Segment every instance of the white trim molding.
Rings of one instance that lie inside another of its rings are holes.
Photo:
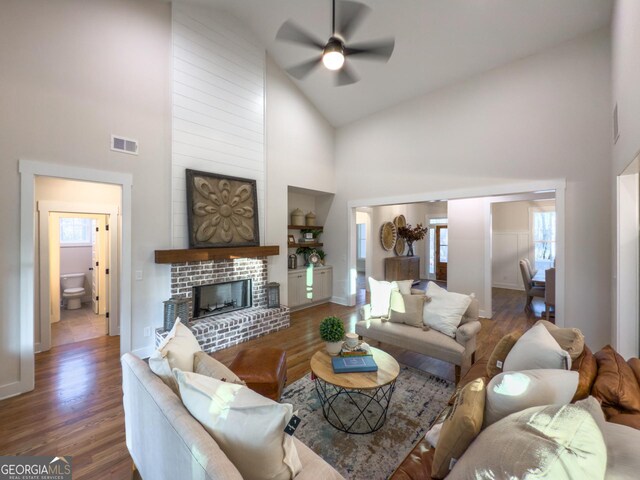
[[[122,186],[122,223],[121,234],[122,242],[120,259],[119,314],[121,325],[120,345],[121,353],[129,352],[131,348],[131,234],[132,191],[133,179],[132,174],[86,168],[20,159],[19,163],[20,183],[20,274],[19,348],[20,370],[18,382],[0,387],[0,399],[33,390],[34,386],[34,279],[35,243],[35,176],[43,176],[99,183],[115,184]]]

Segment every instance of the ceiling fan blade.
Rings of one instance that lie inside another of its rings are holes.
[[[337,6],[337,10],[336,14],[337,18],[336,33],[342,36],[344,40],[347,40],[353,33],[371,10],[371,8],[361,3],[353,1],[341,1]]]
[[[361,57],[368,57],[373,60],[386,61],[389,59],[393,52],[395,44],[394,38],[377,41],[360,43],[344,48],[344,55],[357,55]]]
[[[281,26],[276,35],[276,40],[286,41],[304,45],[322,50],[324,48],[325,44],[318,40],[312,35],[301,28],[289,20]]]
[[[336,86],[344,86],[352,84],[358,82],[359,78],[352,68],[347,64],[345,63],[340,70],[337,71],[336,82]]]
[[[293,66],[286,69],[289,74],[295,78],[301,80],[307,76],[312,71],[318,66],[322,63],[322,57],[317,57],[312,59]]]

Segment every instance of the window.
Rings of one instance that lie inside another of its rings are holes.
[[[62,246],[81,245],[92,245],[92,233],[94,229],[94,220],[87,218],[60,218],[60,243]]]
[[[553,207],[548,208],[536,208],[531,210],[532,224],[532,239],[533,243],[535,268],[538,270],[552,268],[556,254],[556,213]]]
[[[366,224],[357,224],[357,259],[366,259]]]

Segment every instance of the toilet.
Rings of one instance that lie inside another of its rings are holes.
[[[85,293],[84,283],[85,281],[85,273],[73,273],[61,276],[62,295],[63,303],[66,301],[66,306],[67,310],[81,309],[81,300]]]

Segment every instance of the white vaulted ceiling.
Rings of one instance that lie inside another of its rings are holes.
[[[356,42],[395,36],[396,44],[393,55],[387,64],[357,59],[348,59],[360,77],[360,81],[352,85],[341,87],[334,86],[332,74],[320,67],[303,81],[293,80],[325,117],[335,126],[343,125],[383,109],[449,84],[538,52],[567,40],[609,26],[613,0],[358,0],[374,9],[351,38]],[[313,49],[275,41],[276,32],[284,21],[291,19],[324,41],[330,37],[331,13],[331,0],[197,0],[233,15],[247,25],[279,66],[284,68],[318,55]]]

